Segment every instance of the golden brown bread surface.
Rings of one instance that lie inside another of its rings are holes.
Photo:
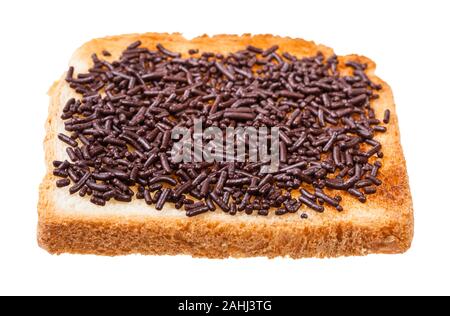
[[[56,159],[61,159],[61,145],[56,140],[57,131],[61,129],[60,113],[63,105],[72,93],[63,79],[55,83],[49,92],[50,98],[49,114],[46,126],[45,151],[47,167],[47,173],[40,187],[38,210],[39,214],[38,235],[39,245],[51,253],[73,253],[107,255],[142,254],[189,254],[194,256],[215,258],[261,256],[289,256],[293,258],[310,257],[330,257],[368,254],[373,253],[401,253],[409,249],[413,235],[413,211],[404,156],[401,148],[398,124],[392,92],[389,86],[375,75],[375,63],[364,56],[351,55],[339,57],[342,72],[349,71],[343,65],[346,60],[354,60],[368,64],[368,73],[371,80],[383,86],[379,99],[375,100],[373,106],[379,118],[387,108],[392,112],[388,132],[376,137],[381,142],[385,156],[379,177],[383,182],[376,193],[363,204],[345,194],[342,205],[346,211],[339,213],[329,207],[321,214],[309,212],[309,220],[301,220],[297,214],[289,214],[281,217],[271,215],[267,217],[243,215],[231,216],[217,212],[204,214],[193,218],[186,218],[184,213],[171,208],[158,212],[136,200],[131,203],[117,203],[102,208],[91,204],[77,196],[70,196],[67,190],[55,188],[51,162]],[[87,70],[90,64],[90,56],[94,53],[100,54],[105,49],[112,53],[110,60],[116,59],[129,44],[140,39],[145,47],[154,48],[159,42],[169,49],[186,54],[190,48],[225,53],[245,48],[249,44],[265,48],[278,44],[281,51],[286,51],[298,57],[311,56],[320,51],[329,57],[334,52],[329,48],[299,39],[283,38],[270,35],[220,35],[212,37],[203,36],[188,40],[177,34],[149,34],[124,35],[92,40],[76,51],[70,63],[79,72]]]

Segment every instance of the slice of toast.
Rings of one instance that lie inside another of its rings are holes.
[[[328,206],[323,213],[308,212],[309,220],[301,220],[298,214],[260,216],[241,214],[230,216],[222,212],[216,211],[189,218],[182,212],[167,204],[162,212],[136,198],[130,203],[111,201],[104,208],[91,204],[87,198],[82,198],[76,194],[70,195],[67,188],[55,188],[56,177],[52,175],[52,161],[66,159],[65,145],[57,139],[57,134],[64,131],[64,124],[60,117],[63,106],[69,98],[77,96],[62,77],[49,91],[50,99],[49,114],[46,125],[45,150],[47,173],[40,187],[39,204],[38,242],[41,247],[54,254],[73,253],[106,255],[145,254],[188,254],[193,256],[214,258],[264,256],[270,257],[289,256],[293,258],[310,257],[331,257],[369,254],[374,253],[403,253],[410,247],[413,235],[413,210],[405,162],[400,142],[400,137],[392,92],[387,84],[374,75],[375,63],[365,57],[352,55],[339,57],[341,72],[350,71],[344,65],[346,60],[353,60],[368,64],[367,73],[373,82],[382,85],[379,99],[372,101],[377,117],[382,117],[385,110],[390,109],[391,119],[387,132],[376,136],[383,146],[384,158],[379,177],[383,182],[376,193],[363,204],[346,194],[342,203],[344,211],[340,213]],[[186,57],[189,49],[225,53],[237,51],[249,45],[266,48],[276,44],[284,51],[299,57],[313,56],[319,51],[328,56],[333,54],[332,49],[299,39],[283,38],[270,35],[220,35],[212,37],[204,36],[188,40],[178,34],[165,34],[149,33],[138,35],[125,35],[92,40],[77,50],[69,63],[78,72],[86,72],[91,65],[91,55],[106,50],[112,54],[106,60],[115,60],[130,43],[140,40],[143,46],[153,49],[158,42],[170,50],[180,52]]]

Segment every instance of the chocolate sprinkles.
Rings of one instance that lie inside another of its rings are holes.
[[[61,115],[66,132],[57,135],[58,139],[67,144],[66,151],[70,161],[54,161],[53,175],[61,179],[54,181],[57,187],[68,187],[71,194],[87,195],[93,204],[104,207],[109,201],[130,202],[134,197],[162,211],[169,202],[178,209],[183,209],[188,217],[220,211],[233,215],[240,213],[268,216],[272,213],[279,216],[298,212],[301,219],[308,219],[308,214],[301,210],[305,207],[321,214],[327,206],[343,212],[340,195],[333,197],[332,192],[337,190],[364,203],[382,183],[378,176],[382,165],[378,158],[383,158],[382,145],[374,138],[387,130],[376,117],[371,102],[382,87],[372,82],[365,72],[367,66],[356,61],[348,61],[345,66],[352,69],[353,75],[341,76],[338,72],[338,60],[335,55],[327,57],[322,54],[300,59],[286,52],[279,52],[278,44],[268,48],[249,46],[242,50],[225,55],[189,50],[189,56],[185,57],[179,52],[172,52],[159,43],[154,49],[144,48],[139,40],[129,45],[118,60],[110,62],[99,58],[112,56],[107,50],[92,56],[93,64],[88,73],[75,75],[75,69],[70,67],[65,78],[72,89],[83,96],[79,99],[70,98],[64,106]],[[192,129],[195,119],[201,120],[206,127],[218,127],[223,131],[228,127],[278,127],[280,131],[280,165],[277,172],[265,175],[260,170],[269,163],[252,163],[246,153],[245,162],[179,163],[172,160],[170,153],[174,143],[170,136],[175,126]],[[381,122],[388,124],[390,120],[390,111],[386,110]]]

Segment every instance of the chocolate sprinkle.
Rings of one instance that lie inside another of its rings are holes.
[[[390,120],[390,111],[388,108],[386,111],[385,109],[383,121],[385,124],[388,124]]]

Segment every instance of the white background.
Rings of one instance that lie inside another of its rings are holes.
[[[0,135],[1,139],[0,176],[0,294],[89,294],[234,295],[395,294],[450,294],[450,240],[449,113],[450,68],[449,29],[449,1],[261,1],[101,1],[15,1],[0,1]],[[68,255],[51,256],[36,246],[36,234],[38,185],[45,173],[42,145],[48,100],[46,93],[51,84],[65,71],[72,52],[86,41],[96,37],[146,31],[159,32],[181,32],[190,37],[208,33],[267,33],[304,38],[333,47],[338,54],[359,53],[371,58],[378,63],[377,73],[392,86],[397,105],[403,144],[414,202],[416,225],[414,242],[410,251],[403,255],[374,255],[366,257],[322,260],[258,259],[206,260],[187,257],[153,257],[133,256],[113,258]]]

